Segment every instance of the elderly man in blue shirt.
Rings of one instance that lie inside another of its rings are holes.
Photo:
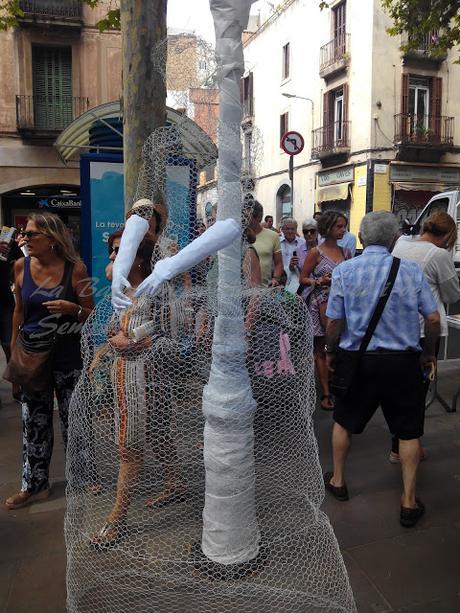
[[[424,513],[424,505],[415,494],[417,469],[419,460],[419,437],[423,434],[424,418],[424,399],[423,370],[436,365],[435,348],[440,332],[440,318],[435,300],[421,267],[413,261],[401,260],[394,285],[380,319],[364,354],[359,362],[350,386],[344,396],[336,398],[332,438],[333,452],[333,472],[324,474],[325,488],[340,501],[349,500],[344,473],[346,459],[352,435],[361,433],[380,405],[390,429],[400,439],[400,453],[403,487],[399,522],[406,527],[413,527]],[[357,353],[388,278],[393,259],[390,253],[398,234],[398,222],[390,212],[374,212],[366,215],[361,222],[359,237],[364,247],[363,255],[345,262],[334,268],[327,313],[329,320],[326,332],[326,348],[329,367],[332,372],[337,348]],[[425,341],[422,352],[420,344],[420,312],[425,322]]]

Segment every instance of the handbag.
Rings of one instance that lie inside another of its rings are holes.
[[[52,362],[55,338],[46,338],[32,339],[26,335],[20,330],[12,351],[11,357],[3,374],[3,378],[12,383],[19,384],[26,393],[38,393],[46,391],[50,387],[52,380]]]
[[[340,398],[346,398],[354,379],[362,357],[366,350],[378,324],[394,285],[400,264],[400,259],[394,257],[392,263],[386,283],[380,296],[361,343],[358,351],[352,351],[344,350],[339,348],[336,353],[334,363],[334,369],[330,383],[330,389],[333,394]]]

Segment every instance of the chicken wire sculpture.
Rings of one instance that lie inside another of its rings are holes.
[[[320,508],[324,492],[312,419],[315,399],[310,318],[302,300],[282,290],[252,287],[251,247],[240,238],[216,256],[206,258],[187,274],[180,274],[163,284],[156,295],[137,297],[128,289],[133,304],[118,315],[107,300],[101,301],[84,326],[82,340],[84,367],[71,402],[67,467],[67,512],[66,519],[68,610],[73,613],[107,612],[218,613],[356,611],[344,564],[330,522]],[[189,168],[179,126],[158,129],[145,144],[137,197],[144,204],[132,212],[139,216],[154,214],[146,199],[156,203],[163,195],[168,210],[154,209],[166,223],[153,248],[152,264],[179,251],[194,237],[194,220],[183,216],[184,193],[174,184],[175,168]],[[240,210],[242,197],[238,166],[233,157],[239,132],[221,113],[219,217],[236,217],[229,204]],[[120,351],[107,342],[120,330],[140,339],[142,330],[147,338]],[[211,5],[217,13],[220,6],[250,6],[246,0],[212,0]],[[235,104],[234,96],[225,97],[222,106]]]

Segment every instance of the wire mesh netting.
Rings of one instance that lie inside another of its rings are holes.
[[[338,547],[327,517],[318,509],[324,495],[311,416],[314,400],[311,339],[308,314],[300,300],[280,290],[243,290],[243,302],[247,333],[246,363],[257,408],[254,419],[254,454],[258,551],[251,564],[216,564],[201,554],[202,520],[205,487],[202,394],[209,375],[214,312],[213,293],[194,288],[179,295],[176,287],[168,287],[155,299],[139,299],[118,322],[108,301],[101,302],[85,326],[83,338],[84,371],[73,396],[68,454],[68,506],[67,523],[69,611],[154,611],[163,612],[208,611],[352,611],[348,582]],[[120,326],[130,331],[148,322],[152,342],[147,346],[120,354],[107,344],[107,338]],[[243,427],[244,416],[236,427]]]
[[[249,230],[217,256],[208,256],[191,269],[163,284],[156,296],[135,298],[131,289],[132,306],[117,316],[107,300],[101,301],[84,326],[82,340],[84,367],[71,402],[67,467],[67,511],[66,520],[68,608],[71,613],[115,612],[202,613],[354,612],[355,607],[342,557],[329,520],[320,508],[324,492],[312,419],[315,399],[310,316],[302,300],[280,288],[268,289],[257,286],[258,257],[252,248]],[[150,220],[157,214],[168,219],[161,232],[150,237],[154,243],[151,264],[182,251],[198,233],[189,189],[200,169],[214,160],[195,143],[195,153],[187,150],[185,125],[159,128],[145,143],[134,214]],[[243,201],[238,164],[223,164],[218,201]],[[240,127],[237,115],[235,124],[219,125],[220,157],[240,141]],[[114,338],[120,335],[130,341],[115,343]],[[243,227],[252,213],[245,210]]]

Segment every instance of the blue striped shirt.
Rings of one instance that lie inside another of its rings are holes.
[[[347,350],[358,350],[383,288],[387,280],[393,257],[384,246],[368,246],[359,257],[343,262],[334,269],[326,314],[329,318],[338,320],[345,319],[344,326],[339,346]],[[419,312],[424,317],[438,310],[436,301],[420,266],[415,262],[402,259],[395,283],[380,320],[366,351],[374,351],[378,349],[391,350],[419,350],[420,328]]]

